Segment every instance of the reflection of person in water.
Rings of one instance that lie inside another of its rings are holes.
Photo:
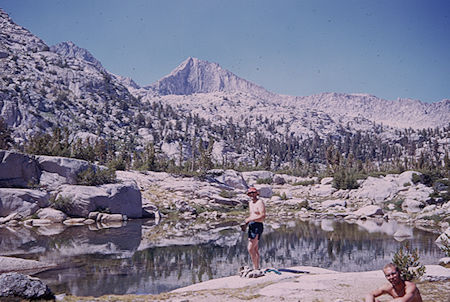
[[[266,216],[266,212],[264,203],[257,198],[259,194],[256,188],[252,187],[248,189],[247,194],[251,199],[249,203],[249,216],[245,219],[245,223],[248,224],[248,251],[252,260],[254,269],[259,269],[259,262],[260,256],[258,246],[259,240],[261,235],[263,231],[263,222]]]
[[[392,301],[417,302],[422,302],[422,298],[418,289],[414,283],[409,281],[405,281],[401,278],[399,268],[394,264],[389,262],[383,269],[384,274],[386,278],[389,282],[367,295],[365,299],[366,302],[370,302],[377,301],[375,298],[384,294],[388,294],[394,298]]]

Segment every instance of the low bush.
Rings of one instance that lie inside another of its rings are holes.
[[[337,189],[349,190],[354,189],[358,189],[359,185],[357,181],[357,173],[352,169],[346,169],[342,168],[340,169],[334,173],[333,178],[333,187]]]
[[[225,190],[221,190],[221,193],[220,191],[219,196],[223,197],[224,198],[230,198],[230,199],[235,197],[236,195],[237,194],[233,191]]]
[[[399,269],[403,280],[411,281],[411,280],[420,278],[425,272],[425,266],[419,262],[420,257],[417,249],[411,249],[407,242],[405,245],[401,246],[398,250],[394,255],[392,261]]]
[[[77,176],[77,184],[82,185],[94,186],[111,183],[115,183],[117,179],[116,178],[116,174],[114,169],[108,168],[106,169],[96,168],[91,164],[88,168],[81,172]]]
[[[273,183],[273,179],[271,178],[258,178],[256,182],[258,183],[256,184],[271,184]]]
[[[440,248],[446,255],[446,257],[450,257],[450,239],[445,233],[441,241],[442,246],[440,246]]]
[[[315,184],[315,181],[313,180],[304,180],[306,181],[301,181],[293,183],[293,186],[307,186]]]
[[[70,197],[64,197],[60,196],[56,198],[56,196],[52,196],[50,199],[50,203],[51,207],[57,210],[59,210],[65,213],[69,212],[71,209],[73,201],[72,200]]]

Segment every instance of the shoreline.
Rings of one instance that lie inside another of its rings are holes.
[[[171,301],[177,302],[186,301],[204,302],[219,301],[229,301],[233,302],[244,301],[254,301],[273,302],[278,301],[295,302],[299,301],[306,302],[345,302],[362,301],[365,295],[376,288],[387,282],[381,270],[360,272],[338,272],[316,267],[304,266],[297,266],[290,269],[307,270],[310,274],[283,273],[280,275],[269,273],[262,277],[256,278],[244,278],[237,276],[233,276],[209,280],[157,295],[107,295],[99,297],[92,297],[62,296],[59,300],[72,302],[77,301]],[[427,272],[424,277],[427,281],[416,282],[424,301],[447,302],[447,294],[450,290],[450,269],[437,265],[426,265]],[[378,301],[390,301],[389,296],[381,296]]]
[[[98,297],[83,297],[59,294],[57,300],[64,301],[131,301],[151,301],[155,300],[164,301],[210,301],[214,299],[218,300],[235,301],[253,300],[258,301],[331,301],[361,301],[365,294],[387,282],[381,270],[357,272],[339,272],[318,267],[306,266],[289,267],[295,270],[308,271],[310,274],[300,273],[282,272],[278,274],[268,271],[264,276],[256,278],[245,278],[238,275],[208,280],[156,295],[109,295]],[[450,269],[439,265],[426,265],[426,273],[417,284],[425,301],[445,301],[442,295],[450,291]],[[35,273],[53,268],[57,265],[44,262],[11,257],[0,256],[0,273],[15,271],[26,274],[30,272]],[[387,301],[383,299],[379,301]]]

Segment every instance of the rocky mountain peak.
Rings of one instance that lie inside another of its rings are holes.
[[[195,58],[189,57],[184,61],[169,74],[157,82],[147,87],[159,92],[161,95],[188,95],[196,93],[225,92],[246,92],[258,95],[266,95],[270,93],[262,87],[240,78],[217,64]]]
[[[12,53],[15,51],[31,52],[46,51],[50,48],[40,39],[34,35],[26,29],[16,24],[12,21],[7,13],[0,9],[0,51],[5,54]]]
[[[93,65],[100,70],[107,71],[103,67],[100,61],[99,61],[87,50],[76,45],[71,41],[63,42],[56,45],[50,47],[50,50],[64,57],[69,58],[75,58],[89,63]]]

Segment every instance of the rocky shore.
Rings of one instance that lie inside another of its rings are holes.
[[[333,187],[331,178],[304,178],[264,171],[240,172],[232,170],[211,170],[200,176],[190,177],[160,172],[116,171],[117,183],[92,186],[76,184],[77,175],[91,165],[86,161],[55,157],[34,156],[8,151],[0,151],[0,228],[16,229],[24,227],[36,229],[44,235],[56,234],[71,226],[88,224],[92,230],[121,227],[128,219],[151,217],[157,225],[160,219],[176,220],[158,233],[153,231],[143,234],[139,249],[156,245],[166,232],[180,242],[196,240],[190,234],[206,232],[224,223],[241,221],[245,217],[248,199],[245,193],[247,187],[254,186],[258,188],[261,197],[266,204],[268,214],[267,223],[275,228],[278,223],[289,219],[318,220],[323,230],[327,229],[327,219],[340,220],[352,223],[379,226],[384,221],[397,221],[399,225],[384,232],[400,240],[414,237],[411,229],[400,225],[407,225],[441,234],[435,244],[442,245],[445,238],[450,238],[450,203],[429,196],[437,190],[414,180],[420,172],[408,171],[402,173],[369,178],[359,181],[359,188],[351,190],[338,190]],[[237,276],[204,282],[170,293],[153,296],[154,299],[181,301],[204,301],[219,297],[228,301],[247,299],[256,299],[260,301],[279,301],[281,296],[286,301],[357,301],[360,294],[376,283],[384,281],[379,272],[340,273],[308,267],[312,274],[299,276],[290,274],[269,275],[253,280],[243,280]],[[54,267],[55,264],[0,256],[0,272],[35,272]],[[436,284],[448,290],[449,281],[440,279],[432,284],[425,280],[419,287],[431,293]],[[125,296],[112,298],[119,301],[150,299],[138,296],[131,298]],[[81,301],[85,298],[68,296],[63,299]],[[337,293],[330,300],[329,292]],[[430,270],[439,269],[430,265]],[[440,275],[448,275],[448,268],[445,272]],[[440,191],[449,190],[441,186]]]

